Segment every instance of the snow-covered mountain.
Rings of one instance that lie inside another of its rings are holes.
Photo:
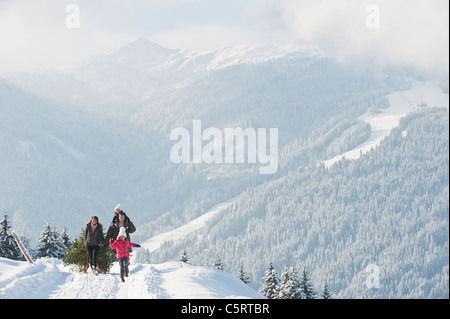
[[[167,49],[142,37],[123,47],[105,54],[96,56],[72,68],[68,68],[57,71],[53,70],[44,70],[35,74],[9,75],[12,80],[31,92],[66,103],[77,104],[78,108],[92,107],[93,103],[102,104],[108,103],[110,109],[111,104],[122,103],[121,112],[133,113],[137,111],[133,106],[137,103],[147,102],[172,90],[183,88],[215,71],[238,65],[262,63],[289,57],[298,59],[315,58],[320,57],[320,52],[318,48],[292,45],[282,47],[254,45],[238,45],[202,52],[183,49]],[[102,112],[109,112],[106,108]],[[127,107],[123,108],[124,103]]]
[[[254,289],[258,289],[267,264],[274,261],[280,273],[283,266],[309,267],[318,288],[326,280],[337,297],[445,297],[445,282],[448,288],[448,188],[448,108],[448,75],[428,74],[412,69],[341,64],[322,56],[319,49],[294,46],[285,47],[235,46],[204,52],[165,48],[141,38],[128,45],[65,70],[47,70],[33,73],[11,74],[0,80],[0,209],[11,215],[14,230],[34,243],[47,220],[59,230],[66,226],[73,237],[78,235],[87,220],[95,214],[106,228],[112,218],[114,206],[119,202],[138,228],[132,239],[145,244],[138,258],[159,264],[175,260],[181,249],[187,249],[194,264],[204,265],[220,254],[232,274],[242,264],[251,275]],[[174,164],[170,159],[170,133],[176,126],[192,130],[193,120],[201,120],[203,128],[279,128],[279,169],[275,175],[262,176],[254,164]],[[366,265],[377,263],[384,271],[385,289],[365,291]]]
[[[282,121],[293,117],[286,114],[278,120],[279,124],[272,123],[273,105],[267,101],[262,105],[255,105],[253,95],[242,99],[248,85],[254,85],[248,71],[253,69],[257,90],[263,90],[271,80],[259,75],[259,65],[263,64],[263,72],[273,73],[266,66],[282,75],[283,71],[271,64],[286,58],[296,64],[307,65],[318,58],[315,52],[299,48],[279,49],[250,46],[220,49],[208,52],[166,49],[142,38],[115,51],[96,57],[71,69],[61,70],[50,70],[29,74],[10,74],[7,80],[1,80],[0,98],[3,115],[1,119],[3,151],[0,167],[2,177],[10,185],[2,190],[2,209],[11,214],[18,230],[36,237],[42,219],[51,219],[60,229],[65,223],[71,232],[77,232],[86,216],[97,214],[107,226],[111,217],[110,208],[121,202],[130,211],[135,211],[134,218],[139,224],[146,223],[174,209],[173,203],[179,202],[176,215],[187,206],[184,200],[190,196],[186,190],[193,181],[203,179],[199,176],[172,178],[186,168],[173,165],[168,156],[171,145],[169,138],[172,127],[191,125],[193,119],[201,119],[205,125],[224,127],[228,124],[235,126],[243,124],[265,127],[288,126]],[[241,175],[244,180],[235,180],[241,185],[229,195],[235,195],[248,184],[248,180],[263,180],[258,176],[244,176],[249,167],[230,166],[207,168],[210,182],[212,176],[226,178]],[[203,208],[210,208],[215,203],[230,199],[228,192],[206,195],[204,185],[202,190],[195,194],[193,204],[204,200]],[[202,213],[188,208],[183,221]],[[268,92],[266,96],[276,99],[280,93]],[[295,138],[287,132],[282,131],[282,138]],[[161,199],[161,189],[166,195],[167,199]],[[284,68],[290,67],[290,62],[286,62]],[[235,77],[244,83],[234,82]],[[233,189],[233,183],[226,188]]]
[[[117,262],[108,274],[95,275],[73,271],[59,260],[50,258],[39,259],[32,264],[24,262],[0,258],[0,299],[226,299],[263,299],[263,296],[246,285],[238,279],[222,271],[213,268],[194,266],[180,262],[171,262],[155,265],[132,263],[130,267],[130,274],[124,283],[120,279],[120,270]]]

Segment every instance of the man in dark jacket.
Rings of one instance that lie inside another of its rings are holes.
[[[126,233],[127,238],[130,238],[128,234],[133,233],[137,230],[136,229],[133,223],[126,215],[123,211],[118,212],[118,216],[117,220],[113,219],[113,221],[110,226],[107,233],[106,239],[108,246],[111,242],[116,240],[119,233],[121,227],[125,227]]]
[[[123,212],[121,208],[120,209],[120,204],[116,204],[118,205],[115,208],[114,215],[113,219],[111,223],[113,224],[119,222],[119,214],[121,211]],[[127,224],[130,220],[129,217],[125,215],[125,221]],[[113,239],[116,240],[116,238]]]

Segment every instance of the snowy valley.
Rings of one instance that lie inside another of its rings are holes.
[[[110,274],[95,277],[72,272],[55,260],[39,260],[35,266],[0,258],[0,298],[261,298],[262,276],[271,262],[280,275],[285,267],[307,268],[318,292],[326,281],[335,298],[448,298],[449,255],[448,154],[449,113],[448,74],[429,74],[410,69],[342,64],[322,56],[318,48],[291,46],[279,47],[235,46],[204,52],[168,49],[140,37],[135,42],[71,68],[7,75],[0,79],[0,211],[7,212],[17,233],[29,240],[31,249],[47,221],[60,230],[67,226],[70,236],[77,237],[91,216],[96,215],[105,228],[109,225],[115,205],[119,203],[138,227],[132,239],[143,246],[136,254],[129,281],[119,285],[117,266]],[[175,164],[170,161],[170,131],[180,126],[192,131],[193,120],[201,120],[204,127],[279,128],[279,169],[274,175],[260,175],[257,164]],[[377,265],[380,287],[367,286],[368,265]],[[251,278],[250,288],[233,276],[242,264]],[[225,263],[225,273],[206,267],[219,255]],[[187,251],[192,265],[175,262],[183,249]],[[45,280],[50,277],[44,289],[33,289]]]

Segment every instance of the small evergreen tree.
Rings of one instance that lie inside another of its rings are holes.
[[[186,250],[183,250],[182,254],[180,258],[180,261],[186,263],[188,263],[189,259],[188,259]]]
[[[2,221],[0,223],[0,257],[2,257],[15,260],[19,260],[24,259],[20,250],[13,236],[9,231],[10,227],[8,220],[8,216],[5,211]]]
[[[238,278],[246,284],[249,284],[251,282],[249,277],[246,274],[243,267],[243,265],[242,263],[239,269]]]
[[[304,266],[302,273],[302,277],[300,283],[300,298],[303,299],[314,299],[316,295],[315,290],[314,292],[313,286],[309,278],[308,273],[305,267]]]
[[[215,260],[214,261],[213,267],[219,270],[223,270],[224,267],[220,256],[217,256]]]
[[[66,256],[64,261],[64,265],[71,266],[80,272],[84,272],[88,263],[88,258],[85,244],[84,239],[84,232],[82,229],[80,236],[74,240],[74,242],[70,245],[69,250]],[[107,273],[111,268],[116,258],[114,251],[108,247],[100,244],[98,259],[99,273]]]
[[[327,282],[325,282],[323,286],[321,297],[324,299],[331,299],[332,297],[332,295],[330,291],[329,290]]]
[[[289,299],[288,296],[289,280],[289,274],[288,269],[286,266],[285,268],[281,275],[281,283],[279,289],[278,299]]]
[[[65,226],[61,234],[60,235],[60,240],[64,249],[64,252],[68,253],[66,252],[69,250],[71,243],[71,242],[68,232],[67,234],[67,229]]]
[[[265,296],[270,299],[274,299],[278,298],[279,292],[279,280],[277,276],[277,274],[274,268],[273,267],[272,263],[270,263],[268,268],[265,273],[265,277],[263,277],[265,284],[265,285],[261,290],[260,292]]]
[[[37,258],[48,257],[52,257],[60,259],[64,258],[64,252],[65,248],[61,240],[60,241],[60,236],[56,229],[51,227],[50,223],[47,221],[46,225],[44,229],[41,233],[38,240],[39,242],[37,253]]]
[[[300,291],[300,284],[298,279],[297,272],[294,266],[292,266],[290,273],[290,285],[288,291],[289,291],[289,295],[291,298],[292,299],[300,299],[301,296]]]
[[[282,299],[300,299],[301,294],[300,293],[300,284],[297,277],[297,273],[295,269],[295,267],[291,267],[289,271],[286,267],[282,277],[283,281],[280,287],[279,298]]]
[[[84,242],[84,234],[82,233],[79,237],[75,239],[71,245],[67,254],[64,261],[64,265],[68,266],[71,265],[75,269],[81,272],[85,271],[88,263],[88,259],[86,249]],[[100,265],[100,257],[98,259]]]

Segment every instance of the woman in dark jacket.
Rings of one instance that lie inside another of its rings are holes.
[[[88,254],[89,261],[88,261],[93,273],[97,275],[97,259],[101,243],[104,244],[104,237],[102,224],[98,223],[98,217],[94,215],[86,225],[84,232],[84,238],[85,242],[86,250]]]

